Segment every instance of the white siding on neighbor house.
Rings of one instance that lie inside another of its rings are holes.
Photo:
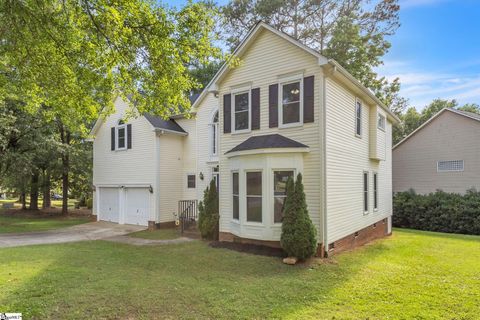
[[[212,168],[218,165],[218,158],[213,158],[210,151],[211,143],[210,123],[211,123],[214,111],[218,109],[219,99],[215,97],[213,93],[208,93],[197,109],[196,120],[196,132],[197,136],[196,155],[197,181],[196,196],[198,200],[202,200],[204,191],[209,184],[212,178]],[[200,181],[199,174],[203,172],[204,179]],[[222,128],[219,127],[219,136],[221,136]]]
[[[159,170],[159,194],[159,210],[160,216],[158,222],[167,222],[175,220],[174,213],[177,213],[178,209],[178,201],[183,199],[183,182],[184,178],[183,173],[183,159],[184,155],[183,150],[183,140],[185,137],[173,134],[164,134],[157,137],[159,144],[160,163]]]
[[[362,134],[361,139],[355,135],[355,96],[332,78],[328,78],[326,86],[326,147],[327,231],[328,243],[338,240],[382,219],[391,215],[392,211],[391,192],[391,136],[392,124],[387,119],[385,136],[386,144],[385,161],[369,160],[369,140],[371,133],[369,129],[370,112],[376,112],[378,108],[362,104]],[[369,213],[364,215],[363,204],[363,171],[369,171]],[[378,211],[373,210],[373,172],[378,172]]]
[[[424,194],[434,192],[438,189],[448,192],[463,193],[473,187],[480,191],[480,145],[477,140],[480,135],[480,122],[452,112],[447,110],[434,119],[416,133],[393,150],[393,174],[394,192],[408,191],[411,187],[418,193]],[[437,172],[437,161],[447,161],[450,160],[464,160],[464,171]]]
[[[322,208],[322,179],[321,112],[320,107],[323,99],[321,90],[323,78],[322,70],[318,65],[317,58],[275,34],[264,29],[241,58],[242,64],[238,67],[228,72],[224,79],[219,83],[220,129],[220,232],[233,232],[231,186],[231,160],[225,156],[225,153],[251,136],[277,133],[302,143],[310,147],[310,152],[303,156],[303,169],[304,185],[308,207],[311,218],[319,233],[319,242],[322,238],[321,214]],[[290,74],[303,73],[304,77],[315,75],[314,110],[315,119],[313,123],[307,123],[300,127],[284,128],[269,128],[269,85],[278,83],[279,76]],[[232,88],[246,84],[254,88],[260,88],[260,129],[244,134],[223,134],[223,95],[231,92]],[[277,239],[262,239],[266,240],[279,240]]]
[[[181,183],[182,189],[181,200],[195,200],[197,196],[196,193],[196,188],[188,188],[187,181],[187,175],[192,174],[196,176],[196,185],[199,179],[197,173],[196,162],[197,154],[196,145],[197,141],[196,128],[196,121],[193,117],[189,119],[183,118],[175,121],[189,134],[182,138],[182,164],[183,162],[182,171],[182,178]]]

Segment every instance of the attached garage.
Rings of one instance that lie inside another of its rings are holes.
[[[150,193],[148,188],[144,187],[126,187],[122,188],[116,187],[99,187],[99,220],[125,224],[142,225],[147,227],[150,216]]]
[[[150,191],[146,188],[126,188],[125,191],[126,198],[125,205],[125,224],[129,224],[142,225],[147,226],[149,218],[150,196]]]
[[[105,221],[109,221],[118,223],[120,221],[119,216],[120,218],[120,208],[119,203],[120,195],[119,188],[107,187],[101,187],[99,193],[100,197],[99,208],[100,209],[99,214],[99,219]]]

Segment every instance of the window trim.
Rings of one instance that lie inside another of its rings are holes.
[[[377,128],[383,131],[387,130],[386,129],[386,116],[382,115],[384,114],[378,113],[377,114]],[[380,119],[383,119],[383,126],[380,125]]]
[[[231,96],[231,134],[238,134],[247,133],[251,132],[251,114],[252,110],[251,95],[251,86],[247,87],[244,87],[233,90],[232,89]],[[244,94],[247,93],[248,95],[248,126],[246,129],[236,130],[235,121],[235,117],[236,113],[235,108],[235,96],[237,95]]]
[[[369,172],[367,171],[363,171],[362,178],[362,186],[363,208],[362,208],[364,215],[370,214],[369,213],[370,209],[369,198],[369,190],[370,192],[369,183],[370,183]],[[365,174],[367,178],[365,185]],[[367,210],[364,209],[367,208]]]
[[[116,137],[115,138],[115,151],[122,151],[127,150],[128,145],[127,136],[128,138],[127,129],[127,124],[125,123],[121,123],[123,124],[118,124],[115,128]],[[119,131],[122,129],[124,129],[124,147],[119,147]]]
[[[464,172],[465,170],[465,161],[463,160],[437,160],[437,173],[457,172]],[[440,170],[439,167],[440,162],[454,162],[452,161],[461,162],[462,164],[462,169],[460,170]]]
[[[187,189],[196,189],[196,174],[192,173],[187,173]],[[189,177],[192,176],[194,177],[194,182],[195,186],[194,187],[190,187],[189,184]]]
[[[354,113],[355,111],[354,118],[355,123],[354,121],[355,136],[359,138],[362,138],[363,128],[362,129],[363,110],[363,105],[362,101],[358,98],[356,98],[355,100],[355,104]],[[358,112],[357,107],[360,106],[360,117],[358,117]],[[358,119],[360,119],[359,126],[358,128]]]
[[[209,133],[210,131],[209,138],[209,153],[211,158],[217,158],[219,153],[218,154],[219,142],[219,112],[218,108],[215,108],[210,118],[209,129],[210,127]],[[214,122],[215,117],[217,114],[217,122]],[[215,147],[215,153],[213,150]],[[214,140],[215,137],[215,142]]]
[[[374,211],[378,211],[378,207],[379,201],[378,193],[379,187],[378,188],[379,183],[378,176],[378,172],[373,171],[373,209]]]
[[[246,169],[248,170],[244,170],[244,197],[243,201],[245,205],[244,224],[245,225],[251,225],[262,226],[265,224],[264,213],[264,203],[265,199],[264,194],[265,181],[263,173],[263,169]],[[261,198],[261,210],[262,216],[261,214],[262,219],[261,222],[255,221],[248,221],[248,205],[247,201],[249,196],[248,195],[247,187],[248,183],[247,174],[250,173],[255,173],[253,172],[261,173],[262,185],[261,189],[262,191],[262,195],[260,196],[255,195],[250,197],[257,197]]]
[[[278,128],[287,128],[294,127],[303,126],[304,122],[304,113],[303,115],[304,107],[304,93],[303,74],[297,74],[299,75],[294,75],[286,77],[279,79],[278,86]],[[298,122],[283,124],[283,86],[289,84],[299,82],[299,87],[300,91],[299,96],[299,120]]]
[[[231,183],[232,201],[232,221],[239,223],[240,221],[240,216],[241,218],[240,211],[240,175],[239,170],[232,170],[231,173]],[[238,200],[238,219],[234,218],[233,215],[233,207],[234,209],[233,201],[233,197],[236,196],[237,196]],[[234,187],[233,182],[233,175],[236,173],[238,177],[238,194],[235,195],[233,192]]]
[[[296,174],[296,169],[294,168],[273,168],[271,169],[272,179],[272,186],[271,190],[272,202],[271,208],[272,207],[271,211],[272,219],[272,226],[281,226],[283,222],[275,222],[275,194],[274,190],[275,182],[275,172],[278,171],[291,171],[293,172],[293,176],[292,176],[295,182]],[[286,199],[286,194],[285,197]]]

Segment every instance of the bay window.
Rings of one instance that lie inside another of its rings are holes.
[[[246,173],[246,216],[248,222],[262,222],[262,171],[252,171]]]
[[[233,172],[232,175],[232,181],[233,189],[232,187],[233,203],[233,219],[239,220],[239,173],[237,172]]]
[[[274,171],[274,182],[273,186],[274,198],[274,223],[281,223],[283,219],[284,209],[284,205],[286,197],[286,188],[287,182],[289,178],[293,178],[294,172],[292,171]]]

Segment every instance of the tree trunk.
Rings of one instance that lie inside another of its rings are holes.
[[[71,139],[70,132],[64,127],[63,123],[59,122],[59,128],[61,140],[65,147],[62,156],[62,198],[63,196],[62,203],[62,214],[67,215],[68,213],[68,200],[69,178],[69,172],[70,168],[69,161],[69,147]]]
[[[30,204],[29,209],[32,210],[38,210],[38,206],[39,186],[39,175],[38,171],[36,171],[32,174],[31,178],[30,195]]]
[[[27,209],[26,202],[26,193],[24,192],[22,192],[20,198],[22,206],[22,210],[26,210]]]
[[[50,208],[51,206],[51,183],[50,179],[51,179],[49,170],[45,170],[44,172],[43,191],[43,203],[42,207],[43,209]]]

